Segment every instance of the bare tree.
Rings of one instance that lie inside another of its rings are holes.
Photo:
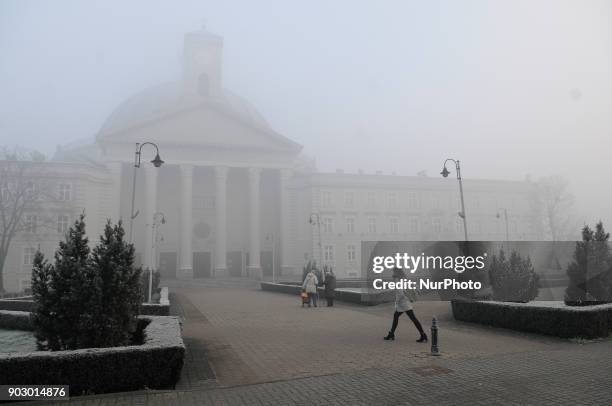
[[[48,189],[46,184],[42,181],[40,166],[35,163],[45,160],[44,156],[37,152],[24,153],[18,150],[10,151],[4,147],[0,152],[0,286],[0,293],[4,291],[3,280],[4,267],[11,243],[17,234],[28,229],[37,226],[32,224],[32,216],[28,220],[27,213],[40,213],[42,208],[42,197],[47,194]],[[43,218],[40,214],[37,218]]]
[[[539,180],[537,184],[537,196],[542,210],[544,227],[545,232],[552,241],[557,241],[564,240],[568,238],[579,231],[579,229],[573,230],[576,225],[575,217],[573,213],[575,198],[568,190],[568,181],[564,178],[560,176],[549,176]]]
[[[577,219],[574,212],[574,197],[568,190],[568,181],[560,176],[557,175],[541,178],[536,184],[535,202],[542,222],[542,226],[545,237],[552,241],[551,250],[547,260],[548,267],[554,269],[562,269],[559,257],[558,249],[556,241],[564,241],[575,238],[580,229]]]

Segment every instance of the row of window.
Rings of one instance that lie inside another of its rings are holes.
[[[327,263],[335,261],[335,251],[333,245],[323,245],[323,260]],[[357,251],[356,245],[352,244],[348,244],[346,247],[346,258],[349,263],[356,263]]]
[[[26,215],[24,218],[24,224],[23,231],[27,233],[36,233],[37,229],[38,222],[38,216],[34,215]],[[56,226],[57,232],[63,234],[68,230],[69,218],[67,215],[57,215],[57,221]]]
[[[356,193],[352,191],[344,191],[344,208],[355,208],[357,204]],[[321,191],[320,199],[321,198],[320,204],[322,208],[329,208],[333,206],[332,195],[331,191]],[[371,191],[366,194],[366,207],[374,208],[378,205],[379,193]],[[397,192],[388,192],[387,197],[387,206],[390,208],[399,208],[399,200]],[[417,193],[411,191],[408,195],[408,207],[412,209],[418,209],[420,205]]]
[[[380,192],[368,191],[366,194],[365,207],[370,208],[376,208],[379,203],[378,201],[385,198],[387,208],[396,209],[401,206],[398,192],[392,191],[386,193],[386,196],[382,197]],[[440,209],[447,206],[454,201],[457,208],[461,208],[459,199],[452,200],[450,196],[446,194],[438,193],[431,196],[430,203],[426,206],[430,209]],[[421,201],[419,193],[415,192],[407,192],[406,197],[406,205],[408,209],[416,210],[421,208]],[[352,209],[357,207],[357,193],[353,191],[344,191],[344,199],[342,207]],[[320,206],[323,208],[329,208],[334,207],[334,202],[332,198],[332,191],[324,190],[320,192]],[[481,208],[481,199],[476,196],[468,197],[467,206],[474,208]],[[513,207],[515,202],[505,198],[503,204],[507,207]],[[487,201],[485,206],[498,207],[497,200]],[[445,199],[447,204],[443,204]]]
[[[323,217],[321,220],[321,231],[327,233],[334,233],[334,219],[331,217]],[[420,222],[418,217],[409,217],[407,224],[407,232],[412,233],[418,233],[420,230]],[[389,217],[388,232],[393,233],[400,233],[400,217]],[[345,231],[348,233],[356,233],[356,221],[355,217],[345,217]],[[375,217],[369,217],[367,220],[367,233],[378,233],[378,219]],[[442,219],[438,217],[431,218],[431,228],[434,233],[442,233]],[[457,231],[461,231],[461,222],[457,221]]]

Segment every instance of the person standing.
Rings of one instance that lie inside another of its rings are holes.
[[[397,327],[399,319],[402,313],[406,313],[420,333],[420,338],[415,341],[420,342],[427,342],[428,338],[423,329],[421,324],[414,314],[412,303],[416,300],[414,291],[402,289],[395,289],[395,308],[391,330],[388,333],[384,340],[394,340],[395,336],[394,333]],[[395,282],[398,282],[406,277],[402,269],[396,268],[393,271],[393,278]]]
[[[336,277],[331,268],[327,269],[326,268],[324,286],[325,284],[325,295],[327,302],[327,307],[332,307],[334,302],[336,285]]]
[[[308,307],[311,307],[311,301],[315,308],[317,305],[317,298],[318,300],[317,292],[318,278],[312,270],[307,273],[302,285],[302,290],[308,294],[309,298]]]

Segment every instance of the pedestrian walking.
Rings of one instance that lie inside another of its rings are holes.
[[[395,289],[395,301],[393,321],[391,329],[383,340],[394,340],[395,336],[394,334],[398,324],[399,318],[404,311],[411,320],[419,332],[421,337],[415,341],[420,342],[427,342],[428,338],[423,329],[421,324],[414,313],[413,304],[416,300],[416,295],[414,291],[409,289]],[[393,277],[394,281],[399,282],[400,280],[405,278],[405,273],[400,268],[395,268],[393,271]]]

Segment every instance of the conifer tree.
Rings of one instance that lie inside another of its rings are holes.
[[[82,214],[66,234],[65,241],[61,241],[55,255],[55,266],[48,265],[40,253],[36,255],[37,260],[34,265],[32,282],[35,301],[33,320],[40,347],[52,350],[63,350],[80,348],[79,341],[84,301],[89,295],[86,278],[90,252],[85,231],[84,215]]]
[[[125,232],[120,221],[115,227],[108,220],[99,244],[93,249],[91,269],[95,270],[92,280],[94,289],[88,306],[91,310],[91,322],[87,325],[92,346],[103,347],[123,345],[129,342],[131,334],[135,331],[141,298],[140,284],[141,268],[134,268],[134,246],[124,241]]]
[[[577,241],[574,253],[574,258],[567,268],[567,274],[569,278],[569,283],[565,293],[565,304],[576,306],[594,304],[604,302],[609,302],[612,296],[612,254],[608,243],[609,235],[605,230],[600,220],[593,231],[587,224],[582,228],[582,241]]]

